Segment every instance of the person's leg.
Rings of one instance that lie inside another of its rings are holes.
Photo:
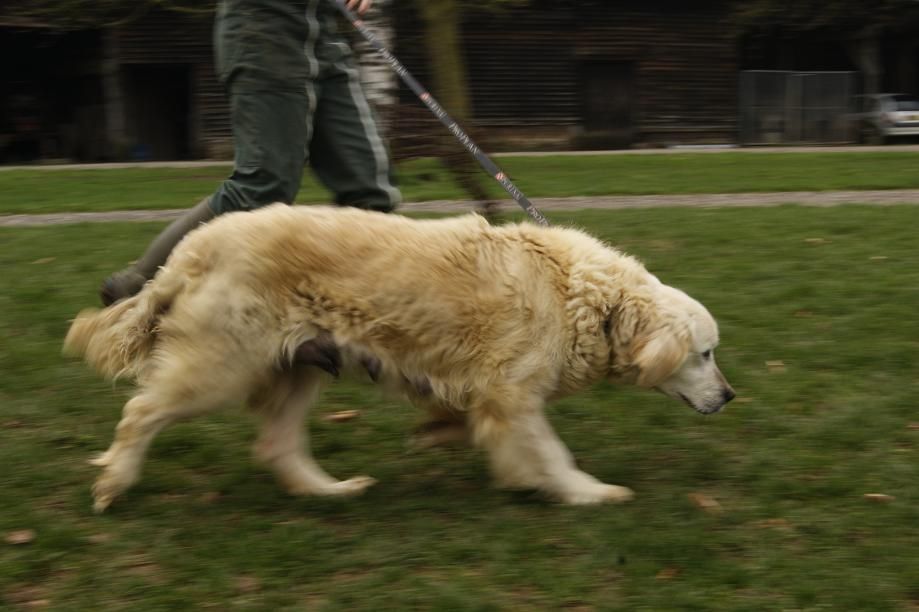
[[[234,92],[231,97],[231,113],[235,145],[235,163],[233,173],[213,193],[173,222],[155,239],[137,262],[105,280],[101,290],[102,301],[106,305],[137,293],[165,262],[172,250],[186,234],[217,215],[235,211],[251,210],[275,202],[292,203],[300,186],[305,159],[306,131],[304,119],[306,111],[306,97],[300,92]]]
[[[308,107],[305,85],[309,70],[302,50],[306,34],[305,15],[290,2],[267,0],[255,8],[238,0],[229,0],[220,4],[215,25],[215,51],[219,75],[229,90],[235,151],[234,172],[216,191],[167,227],[153,242],[137,262],[105,279],[100,292],[101,301],[107,305],[137,293],[165,262],[172,250],[186,234],[217,215],[237,210],[250,210],[275,202],[292,203],[299,188],[306,154]]]
[[[300,186],[305,162],[307,131],[304,119],[308,109],[305,91],[243,91],[231,93],[231,112],[235,150],[234,168],[231,176],[218,187],[211,200],[211,207],[215,214],[251,210],[276,202],[293,203]]]
[[[392,170],[388,151],[377,129],[376,117],[361,89],[359,73],[353,61],[349,47],[343,38],[337,34],[330,5],[321,4],[317,18],[310,17],[311,27],[319,27],[320,35],[314,49],[307,47],[307,52],[314,51],[319,70],[315,85],[316,101],[312,124],[313,131],[309,146],[310,164],[321,182],[332,191],[337,204],[389,212],[401,201],[401,194],[393,184]]]
[[[145,283],[153,277],[160,266],[164,263],[174,247],[187,233],[213,218],[214,214],[209,205],[211,198],[207,197],[177,219],[155,238],[140,259],[133,264],[113,274],[104,280],[100,290],[100,299],[106,307],[119,300],[134,295],[139,292]]]

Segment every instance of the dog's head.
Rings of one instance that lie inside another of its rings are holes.
[[[716,412],[735,397],[734,391],[716,365],[714,352],[719,340],[716,322],[704,306],[681,291],[669,286],[655,283],[653,296],[643,315],[643,326],[629,344],[629,360],[637,375],[636,381],[639,386],[657,390],[675,399],[680,399],[700,413],[707,414]]]

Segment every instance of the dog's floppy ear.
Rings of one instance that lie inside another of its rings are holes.
[[[651,388],[656,387],[677,370],[688,355],[688,342],[668,326],[656,329],[646,336],[640,337],[633,345],[633,363],[638,369],[637,384],[642,387]]]

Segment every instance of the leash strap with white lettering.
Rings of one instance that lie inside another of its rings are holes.
[[[530,217],[540,225],[549,226],[548,221],[540,212],[513,183],[503,171],[483,152],[448,114],[433,97],[409,72],[405,67],[376,37],[363,21],[347,8],[344,0],[332,0],[343,14],[379,54],[387,61],[406,84],[474,157],[488,174],[493,177]]]

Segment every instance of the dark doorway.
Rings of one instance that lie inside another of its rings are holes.
[[[578,144],[581,148],[613,149],[630,147],[634,139],[634,125],[635,71],[633,62],[588,61],[581,65],[581,77],[582,115],[584,131]]]
[[[105,157],[104,118],[100,80],[91,67],[99,64],[100,37],[96,31],[64,32],[42,28],[26,29],[0,27],[0,56],[10,59],[3,64],[3,80],[0,84],[0,163],[30,163],[40,160],[73,161],[99,161]]]
[[[186,64],[138,64],[124,66],[125,109],[127,134],[131,144],[130,157],[138,161],[188,159],[190,151],[191,66]]]

